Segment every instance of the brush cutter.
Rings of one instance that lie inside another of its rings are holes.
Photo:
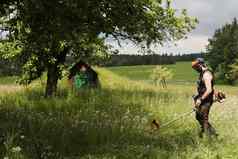
[[[160,124],[158,121],[154,120],[152,121],[152,125],[154,125],[158,130],[162,128],[167,127],[173,123],[174,122],[184,117],[189,115],[194,112],[197,112],[197,109],[195,108],[194,107],[191,111],[187,112],[184,113],[174,119],[167,122],[163,124]]]
[[[166,127],[173,123],[174,122],[188,115],[189,115],[194,112],[200,113],[195,106],[191,111],[184,113],[172,120],[165,123],[161,125],[158,121],[154,120],[153,120],[151,124],[157,128],[155,129],[159,129],[158,130],[164,127]],[[226,98],[226,97],[225,93],[224,93],[220,91],[216,91],[214,94],[214,102],[216,102],[223,103]],[[193,95],[192,97],[194,101],[196,100],[198,96],[197,95]]]

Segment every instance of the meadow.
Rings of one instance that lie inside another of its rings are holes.
[[[139,66],[127,66],[111,67],[107,68],[114,73],[120,76],[125,77],[132,80],[138,80],[147,81],[150,79],[150,75],[152,72],[153,68],[155,68],[155,65],[143,65]],[[174,83],[178,84],[180,83],[184,85],[184,84],[193,83],[197,78],[196,72],[192,70],[191,71],[190,62],[178,62],[174,65],[162,65],[172,70],[173,76],[172,80],[169,81],[170,83]]]
[[[169,125],[158,130],[151,127],[151,121],[155,119],[163,124],[171,120],[192,109],[192,96],[195,91],[195,87],[196,73],[190,69],[190,63],[177,63],[179,64],[168,66],[175,72],[174,81],[178,80],[179,82],[170,81],[167,89],[155,86],[147,82],[151,69],[155,66],[139,66],[104,68],[96,68],[100,78],[102,88],[94,90],[82,90],[78,92],[74,92],[69,89],[65,79],[61,80],[59,84],[59,88],[57,97],[50,99],[44,99],[43,94],[44,82],[37,81],[27,87],[20,87],[10,80],[5,81],[7,78],[0,79],[1,83],[0,102],[0,158],[9,159],[104,159],[127,159],[131,158],[152,159],[234,159],[238,158],[238,144],[237,87],[225,86],[217,86],[217,89],[223,89],[227,94],[227,99],[225,103],[221,104],[214,104],[211,113],[211,117],[212,124],[216,127],[219,134],[219,138],[198,138],[199,127],[192,114],[178,120]]]

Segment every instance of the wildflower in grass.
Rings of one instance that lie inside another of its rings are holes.
[[[17,146],[18,147],[14,147],[10,150],[14,153],[17,153],[21,151],[21,147]]]

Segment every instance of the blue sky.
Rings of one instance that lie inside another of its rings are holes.
[[[166,44],[165,46],[161,47],[156,47],[152,49],[158,53],[162,53],[166,52],[175,54],[182,53],[195,53],[205,51],[206,46],[208,43],[208,39],[212,37],[216,29],[222,27],[226,23],[230,23],[234,17],[238,17],[238,0],[174,0],[172,4],[174,8],[178,9],[187,9],[189,16],[193,16],[198,18],[199,22],[195,30],[188,34],[188,38],[184,40],[177,41],[175,46],[175,43]],[[138,47],[131,43],[127,41],[122,43],[121,49],[114,40],[114,42],[110,41],[109,43],[113,45],[115,48],[119,49],[121,53],[132,54],[137,53]]]

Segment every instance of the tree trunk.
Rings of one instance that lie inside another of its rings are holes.
[[[58,60],[53,64],[49,64],[48,66],[47,79],[47,83],[45,93],[45,97],[48,98],[46,97],[51,97],[56,95],[57,87],[58,80],[62,72],[61,73],[58,67],[59,65],[64,63],[66,59],[66,56],[70,49],[70,47],[65,47],[63,51],[58,53],[59,54],[54,57]]]
[[[58,78],[59,78],[58,75],[57,65],[52,65],[48,68],[47,77],[47,83],[45,93],[45,97],[48,98],[46,97],[51,97],[56,95],[57,88]]]

